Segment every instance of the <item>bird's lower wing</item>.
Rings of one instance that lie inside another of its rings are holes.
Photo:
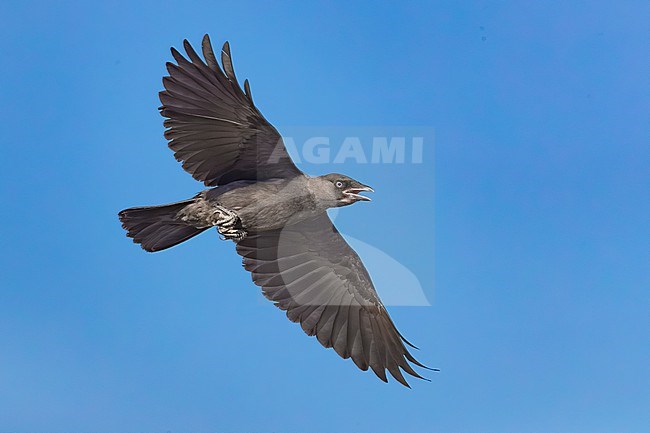
[[[424,368],[409,352],[405,344],[409,344],[397,330],[376,292],[367,271],[357,254],[347,243],[336,229],[326,213],[279,230],[253,233],[237,244],[237,251],[243,258],[244,267],[252,273],[253,282],[262,288],[264,295],[287,314],[289,320],[300,323],[307,335],[315,335],[319,342],[327,348],[332,347],[342,358],[351,358],[358,367],[365,371],[370,367],[381,380],[387,381],[386,370],[403,385],[409,386],[399,369],[417,378],[423,378],[410,366],[409,362]]]

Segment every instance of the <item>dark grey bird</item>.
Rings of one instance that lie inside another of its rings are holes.
[[[265,296],[286,313],[291,321],[300,323],[303,330],[327,348],[332,347],[342,358],[350,358],[362,370],[372,369],[382,381],[387,382],[386,370],[403,385],[409,386],[400,370],[418,378],[422,378],[408,362],[427,369],[411,355],[406,345],[414,347],[399,333],[376,292],[370,277],[359,257],[339,233],[327,215],[325,210],[371,200],[360,193],[372,191],[371,187],[339,173],[309,178],[294,165],[277,130],[265,119],[253,102],[248,80],[241,89],[234,72],[228,41],[222,48],[220,66],[215,56],[207,34],[202,41],[203,60],[187,41],[183,41],[187,58],[172,47],[171,51],[176,63],[166,63],[169,75],[163,78],[164,91],[159,92],[166,137],[175,157],[186,171],[210,188],[185,201],[158,206],[128,208],[118,213],[126,234],[148,252],[165,250],[215,226],[222,238],[232,240],[255,284],[261,287]]]

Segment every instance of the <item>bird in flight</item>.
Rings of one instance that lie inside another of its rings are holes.
[[[119,212],[119,218],[129,237],[146,251],[154,252],[173,247],[215,226],[222,239],[235,241],[237,253],[242,256],[244,269],[250,271],[254,283],[262,288],[264,296],[285,312],[289,319],[300,324],[305,333],[316,338],[325,348],[333,348],[343,359],[351,358],[358,368],[365,371],[369,368],[383,381],[387,382],[386,370],[403,385],[409,386],[401,371],[422,379],[409,363],[426,368],[411,355],[407,346],[415,347],[400,334],[378,296],[367,270],[356,253],[343,238],[326,213],[327,209],[371,200],[362,194],[373,189],[345,175],[335,173],[314,177],[307,176],[294,165],[277,130],[266,120],[254,103],[248,81],[241,87],[235,75],[228,41],[222,48],[220,66],[213,51],[209,37],[205,35],[202,41],[203,60],[187,41],[183,41],[187,58],[173,47],[171,51],[176,63],[166,63],[169,75],[163,78],[164,90],[159,93],[166,138],[175,157],[187,172],[210,188],[187,200],[165,205],[128,208]]]

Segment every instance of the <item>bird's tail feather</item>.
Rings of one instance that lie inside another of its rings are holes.
[[[208,228],[197,228],[181,220],[177,215],[186,206],[194,202],[194,199],[165,205],[145,207],[136,207],[122,210],[118,215],[123,227],[127,232],[127,236],[133,238],[134,242],[140,244],[143,249],[150,252],[160,251],[169,248],[185,241],[197,235]]]

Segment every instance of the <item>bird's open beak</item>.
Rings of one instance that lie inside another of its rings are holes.
[[[372,188],[366,185],[360,184],[359,185],[347,189],[343,191],[346,196],[357,201],[371,201],[371,198],[358,194],[361,192],[375,192]]]

